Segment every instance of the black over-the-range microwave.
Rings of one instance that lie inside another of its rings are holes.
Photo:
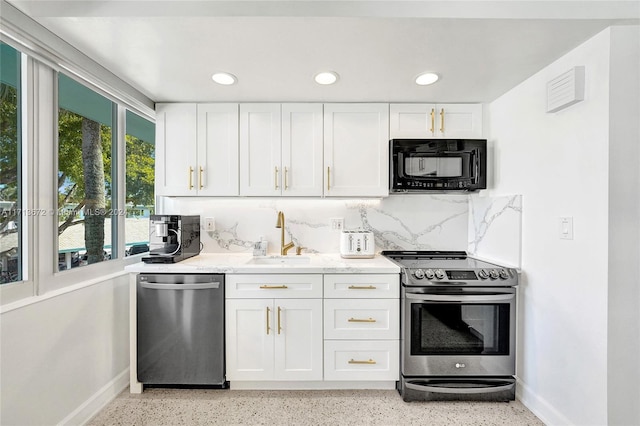
[[[486,188],[486,140],[482,139],[391,139],[390,144],[390,192],[402,193],[411,192],[459,191],[474,191]]]

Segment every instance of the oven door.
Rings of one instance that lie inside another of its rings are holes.
[[[510,376],[515,374],[516,288],[507,288],[411,289],[403,288],[403,316],[402,321],[403,337],[402,375],[409,376]]]

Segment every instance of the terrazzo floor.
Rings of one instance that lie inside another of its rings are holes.
[[[130,394],[128,389],[123,392],[89,422],[88,426],[115,425],[346,425],[509,425],[543,425],[543,423],[518,401],[506,402],[417,402],[405,403],[395,390],[269,391],[225,390],[158,389],[147,389],[141,394]]]

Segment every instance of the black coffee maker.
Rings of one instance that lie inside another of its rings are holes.
[[[144,263],[175,263],[197,255],[200,251],[200,216],[196,215],[150,215],[149,244],[150,251],[148,256],[141,258]]]

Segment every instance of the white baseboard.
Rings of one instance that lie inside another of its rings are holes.
[[[518,377],[517,379],[516,396],[523,404],[546,425],[568,425],[573,423],[563,415],[552,405],[538,395]]]
[[[58,424],[61,425],[82,425],[86,423],[109,403],[129,385],[129,369],[127,368],[88,399]]]

